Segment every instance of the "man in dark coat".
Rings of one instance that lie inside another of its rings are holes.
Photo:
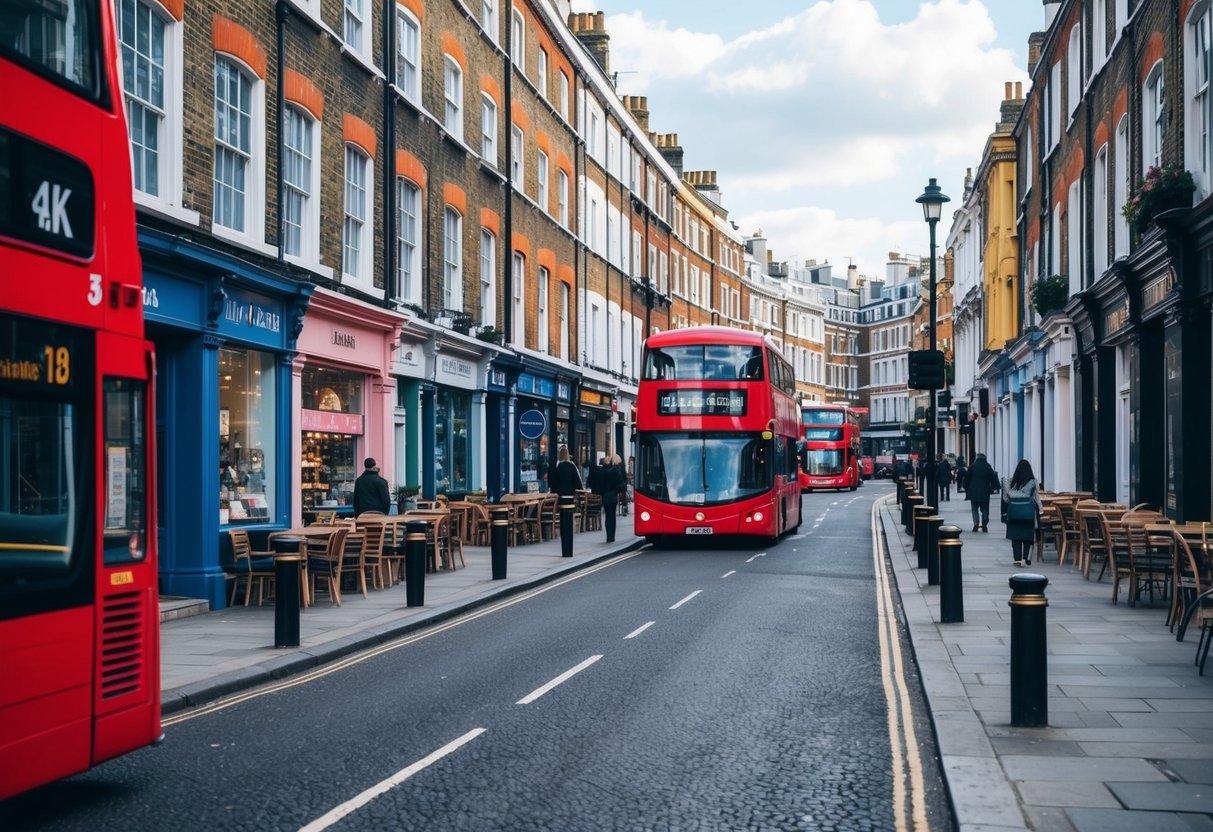
[[[603,458],[601,464],[591,476],[591,490],[600,495],[604,512],[604,523],[606,535],[606,542],[614,542],[616,530],[616,511],[620,493],[626,488],[626,475],[619,457],[608,455]]]
[[[989,504],[991,493],[1000,489],[996,474],[983,453],[977,453],[972,463],[967,469],[964,485],[966,500],[970,502],[973,520],[973,531],[988,532]]]
[[[936,473],[940,500],[950,501],[950,495],[952,479],[952,470],[950,464],[944,455],[940,454],[936,469]]]
[[[963,457],[958,455],[955,472],[955,479],[958,493],[965,493],[964,483],[967,473],[967,469]]]
[[[386,515],[389,511],[391,503],[387,481],[379,475],[379,468],[374,458],[366,458],[364,462],[364,471],[355,482],[353,497],[354,515],[357,516],[369,511],[379,512]]]

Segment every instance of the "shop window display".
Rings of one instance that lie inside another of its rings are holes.
[[[276,458],[275,421],[276,390],[275,377],[275,357],[267,352],[225,348],[220,350],[219,384],[220,484],[219,503],[221,524],[233,524],[265,522],[274,517],[275,491],[273,479],[269,474],[274,468]]]
[[[435,484],[437,493],[463,492],[469,489],[468,479],[469,461],[468,432],[470,413],[470,398],[468,394],[440,389],[436,397],[435,426]]]
[[[331,508],[352,504],[354,482],[360,471],[357,461],[362,409],[364,376],[330,368],[308,365],[301,373],[301,403],[304,410],[349,415],[327,430],[306,430],[302,437],[302,506],[305,511],[317,508]]]

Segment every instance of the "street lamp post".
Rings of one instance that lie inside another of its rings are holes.
[[[936,262],[936,226],[941,216],[942,206],[951,199],[943,194],[935,178],[931,178],[924,191],[915,201],[922,205],[925,220],[929,227],[929,349],[933,355],[937,349],[937,285]],[[928,421],[927,478],[927,503],[939,511],[939,496],[936,459],[937,453],[937,427],[938,417],[937,390],[931,390]]]

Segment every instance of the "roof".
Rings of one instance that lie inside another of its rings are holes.
[[[759,346],[770,346],[764,335],[752,331],[720,326],[693,326],[652,334],[646,341],[646,346],[655,348],[665,346],[704,343],[728,343]]]

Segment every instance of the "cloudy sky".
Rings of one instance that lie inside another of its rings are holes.
[[[685,169],[716,169],[726,208],[744,234],[763,229],[778,260],[831,262],[843,271],[852,260],[866,276],[883,276],[888,251],[926,255],[930,238],[916,199],[932,176],[956,203],[961,199],[966,168],[974,167],[997,120],[1006,81],[1026,81],[1027,35],[1046,26],[1041,0],[753,0],[741,3],[710,0],[573,0],[573,11],[604,11],[611,38],[610,62],[621,94],[648,95],[651,131],[677,133],[685,152]],[[941,248],[947,234],[948,205],[937,233]]]

